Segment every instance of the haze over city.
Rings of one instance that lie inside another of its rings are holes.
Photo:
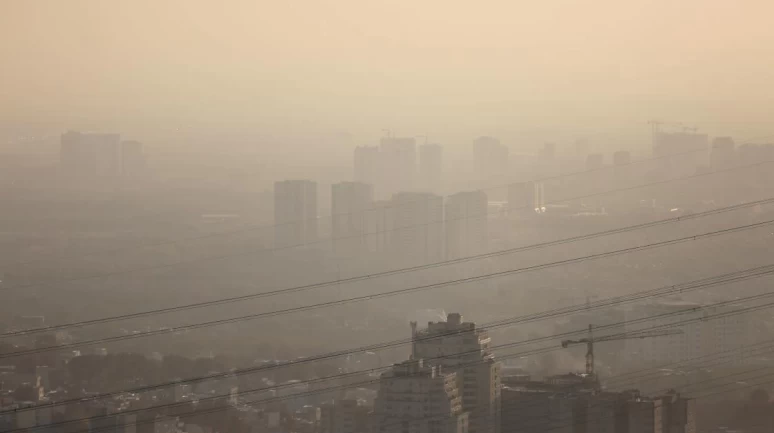
[[[0,433],[774,433],[772,281],[774,270],[774,88],[771,84],[774,3],[750,0],[483,2],[321,0],[310,2],[167,0],[0,0]]]

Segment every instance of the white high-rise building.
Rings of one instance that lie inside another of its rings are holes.
[[[448,373],[440,366],[427,365],[420,359],[413,359],[394,366],[391,371],[382,374],[378,394],[374,402],[373,421],[373,431],[381,433],[468,433],[468,414],[463,410],[458,378],[454,372]]]
[[[390,228],[390,249],[397,259],[415,264],[437,262],[443,260],[444,253],[443,216],[443,197],[428,193],[414,193],[402,192],[394,195],[391,201],[389,212],[393,220]]]
[[[418,331],[416,322],[412,322],[412,359],[424,359],[429,365],[440,365],[447,371],[453,371],[457,373],[458,386],[462,393],[463,410],[469,414],[469,431],[473,433],[498,433],[500,429],[500,402],[501,390],[500,363],[496,361],[490,349],[491,339],[486,331],[476,328],[473,322],[463,322],[461,314],[451,313],[445,322],[429,322],[426,329]]]
[[[485,253],[488,249],[488,202],[486,194],[482,191],[459,192],[448,197],[445,206],[446,259],[455,259]]]
[[[371,208],[373,201],[373,189],[370,185],[358,182],[342,182],[332,185],[332,236],[333,248],[336,253],[346,255],[358,254],[366,249],[366,212]]]
[[[275,248],[302,246],[317,241],[317,183],[309,180],[287,180],[274,183],[274,198]]]

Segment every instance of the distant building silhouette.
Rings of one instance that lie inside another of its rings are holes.
[[[142,143],[132,140],[121,142],[121,173],[125,175],[134,175],[141,174],[146,168],[146,158],[143,152],[143,147]]]
[[[393,194],[404,191],[412,191],[415,189],[417,158],[416,140],[413,138],[387,137],[383,137],[380,142],[380,155],[382,179],[379,188],[379,195],[383,197],[388,197]]]
[[[275,248],[298,246],[317,241],[317,183],[309,180],[287,180],[274,183],[274,198]]]
[[[350,255],[365,251],[366,247],[366,210],[371,208],[373,201],[373,189],[371,185],[358,182],[342,182],[332,185],[332,234],[334,251],[340,254]]]
[[[453,259],[485,253],[488,249],[488,203],[487,196],[483,191],[459,192],[448,197],[445,207],[446,259]]]
[[[437,144],[424,144],[419,147],[419,175],[421,188],[428,192],[438,193],[440,188],[442,173],[442,169],[443,147]]]
[[[60,165],[65,173],[81,175],[115,175],[120,173],[121,167],[120,134],[84,133],[73,131],[69,131],[61,136]]]
[[[390,251],[391,234],[391,230],[394,224],[394,209],[392,200],[380,200],[374,202],[370,208],[365,212],[364,220],[366,236],[366,245],[369,252],[386,253]]]
[[[392,217],[392,221],[390,229],[390,248],[396,259],[405,262],[416,264],[435,262],[443,260],[443,197],[428,193],[419,193],[403,192],[394,195],[391,201],[389,212]]]
[[[139,174],[144,170],[145,166],[142,144],[136,141],[121,141],[121,134],[93,133],[83,133],[76,131],[69,131],[61,135],[60,150],[60,165],[62,172],[70,175],[87,176],[113,176]]]
[[[497,182],[508,173],[509,150],[508,147],[500,143],[498,139],[486,136],[482,136],[473,141],[473,158],[475,167],[475,171],[480,182],[483,182],[483,186],[492,186],[493,182]]]
[[[544,143],[543,147],[540,149],[539,156],[543,159],[548,160],[553,160],[556,156],[556,147],[555,143]]]
[[[545,208],[544,186],[542,182],[519,182],[508,185],[508,204],[509,212],[515,215],[522,214],[543,213]]]
[[[378,188],[382,171],[381,167],[379,147],[375,146],[357,146],[354,151],[354,174],[353,181],[371,185],[375,188]]]

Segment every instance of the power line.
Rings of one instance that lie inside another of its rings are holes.
[[[319,220],[315,217],[283,223],[258,226],[249,226],[241,229],[220,233],[209,234],[170,241],[162,241],[140,246],[116,248],[83,254],[82,257],[97,255],[110,254],[137,249],[148,248],[199,240],[248,232],[256,230],[270,229],[290,225],[296,225],[308,221]],[[479,189],[476,191],[484,191],[505,188],[513,185],[535,183],[582,175],[606,170],[649,162],[702,152],[704,150],[694,150],[671,155],[667,155],[632,161],[622,164],[599,167],[587,170],[567,173],[541,178],[531,181],[514,182],[497,186]],[[436,200],[439,198],[432,198],[428,200],[414,200],[377,208],[371,208],[350,212],[337,213],[326,216],[325,218],[331,218],[341,216],[349,216],[376,210],[406,206],[420,202]],[[37,262],[37,259],[13,263],[17,265],[23,265]],[[295,245],[273,249],[274,250],[293,248],[309,244]],[[69,255],[60,255],[49,259],[62,259],[69,258]],[[154,217],[165,213],[153,213],[147,215]],[[719,171],[720,172],[734,170],[739,168],[732,168]],[[710,175],[714,173],[704,173],[700,175]],[[674,181],[688,178],[672,179]],[[579,197],[579,199],[588,197]],[[180,211],[172,211],[176,213]]]
[[[744,314],[766,308],[774,307],[774,302],[766,304],[741,309],[706,317],[689,319],[665,325],[659,325],[630,332],[639,332],[658,329],[671,328],[699,321],[712,320],[740,314]],[[621,322],[614,324],[601,326],[596,329],[604,329],[613,328],[632,323],[643,322],[670,316],[684,314],[694,309],[687,309],[674,312],[670,312],[644,318]],[[554,339],[569,335],[581,333],[587,331],[583,329],[578,331],[567,332],[545,337],[540,337],[518,342],[508,343],[492,347],[492,349],[518,346],[537,341]],[[324,378],[290,383],[285,386],[296,386],[300,384],[344,377],[355,374],[361,375],[373,371],[383,370],[390,367],[382,367],[380,368],[336,375]],[[176,402],[122,412],[124,414],[138,413],[144,411],[183,406],[189,402]],[[756,295],[735,300],[721,302],[705,306],[705,308],[728,305],[754,299],[759,299],[765,296],[774,296],[774,293],[762,295]],[[98,416],[65,421],[43,425],[35,428],[50,427],[96,419],[103,419],[110,416]],[[447,358],[457,358],[466,354],[479,354],[479,349],[431,358],[429,360],[435,360]],[[242,392],[234,394],[241,396],[281,388],[281,386],[266,387]],[[216,401],[228,396],[224,395],[202,398],[198,401]],[[372,384],[379,381],[370,380],[357,384],[349,384],[342,388],[352,388],[358,385]],[[282,400],[286,397],[280,397],[252,403],[259,403]],[[311,391],[288,396],[294,398],[311,394]],[[547,349],[558,350],[558,346],[552,348],[536,349],[541,352]],[[12,433],[17,430],[12,430],[7,433]],[[524,356],[524,353],[515,355]],[[476,363],[483,362],[479,359]]]
[[[528,245],[428,264],[396,269],[352,277],[264,292],[231,297],[179,306],[76,322],[28,330],[17,331],[0,334],[0,338],[61,330],[136,318],[225,304],[254,299],[273,296],[335,285],[351,283],[400,274],[424,270],[521,252],[593,239],[600,237],[690,220],[762,205],[774,203],[774,198],[760,200],[734,205],[702,212],[644,223],[551,241]]]
[[[294,307],[267,312],[180,326],[134,334],[116,336],[76,343],[25,350],[0,355],[0,359],[26,355],[54,350],[60,350],[81,347],[177,332],[262,318],[284,315],[297,312],[323,308],[395,296],[441,287],[466,283],[539,270],[640,251],[702,239],[766,226],[774,223],[774,219],[762,222],[739,226],[696,235],[600,253],[542,264],[508,270],[443,282],[400,289],[369,295],[364,295],[341,300],[324,302],[298,307]]]
[[[100,400],[128,393],[136,393],[159,389],[184,383],[197,382],[208,380],[219,379],[306,363],[315,362],[370,350],[384,349],[418,341],[433,340],[451,335],[457,335],[456,330],[451,332],[401,340],[358,348],[354,350],[335,352],[292,362],[284,365],[265,366],[214,374],[191,379],[181,380],[122,391],[98,395],[86,398],[60,401],[49,404],[43,407],[53,407],[69,404]],[[682,284],[678,289],[682,291],[695,290],[727,282],[721,277],[734,277],[733,282],[741,281],[745,271],[741,271],[720,276],[707,278],[693,282]],[[531,321],[557,316],[555,310],[528,316],[524,316],[492,322],[477,328],[483,330],[489,330],[518,323],[525,323]],[[595,328],[599,331],[611,329],[630,324],[644,322],[654,319],[681,315],[693,309],[687,309],[601,326]],[[568,337],[587,331],[585,330],[571,331],[549,336],[539,337],[513,343],[509,343],[493,346],[492,350],[510,347],[519,346],[562,337]],[[707,308],[730,305],[744,301],[761,299],[770,296],[774,296],[774,293],[754,295],[747,298],[721,302],[703,307]],[[746,278],[751,278],[774,274],[774,265],[770,265],[764,273],[751,273]],[[330,380],[364,372],[360,371],[355,373],[346,373],[327,377],[319,380]],[[390,367],[379,367],[365,372],[375,372]],[[660,325],[652,329],[659,329],[665,326],[671,327],[677,324],[672,323],[667,325]],[[599,308],[612,305],[600,303],[593,308]],[[588,308],[579,306],[575,311],[584,311]],[[557,350],[559,346],[551,346],[550,351]],[[635,333],[650,330],[650,329],[631,331]],[[737,309],[733,314],[742,314]],[[760,269],[754,267],[753,270],[764,271]],[[564,311],[558,315],[565,315]]]
[[[165,269],[198,263],[222,260],[234,257],[242,257],[261,253],[266,254],[278,251],[339,240],[361,238],[365,236],[382,234],[438,224],[442,224],[449,221],[466,220],[473,218],[480,218],[499,213],[504,213],[503,209],[491,212],[487,212],[478,216],[468,216],[440,221],[397,227],[378,231],[340,237],[268,249],[261,249],[235,253],[230,253],[165,264],[148,266],[120,271],[114,271],[54,281],[32,283],[6,287],[1,291],[7,291],[17,289],[26,289],[36,287],[44,287],[52,285],[112,277],[146,271]],[[551,204],[562,203],[587,198],[628,191],[680,181],[718,174],[727,171],[737,170],[772,163],[773,161],[765,161],[753,164],[705,173],[701,173],[686,177],[655,182],[568,198],[546,203]],[[177,241],[170,241],[163,245],[173,245],[181,243]],[[527,206],[509,209],[510,211],[530,208]],[[218,236],[223,234],[204,235],[207,236]],[[240,233],[236,231],[229,234]]]

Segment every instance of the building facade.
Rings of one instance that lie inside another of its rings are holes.
[[[420,359],[413,359],[394,366],[391,371],[382,374],[378,393],[374,402],[373,421],[373,433],[468,433],[468,413],[464,412],[456,373],[448,373],[440,366],[429,366]]]
[[[309,180],[287,180],[274,183],[274,222],[275,248],[283,248],[301,246],[315,242],[317,238],[317,183]]]
[[[389,206],[388,214],[392,219],[389,229],[390,249],[394,259],[405,263],[418,264],[439,262],[444,258],[443,197],[428,193],[419,193],[403,192],[394,195]]]
[[[498,433],[500,429],[500,396],[501,390],[500,363],[496,361],[490,349],[491,339],[486,331],[476,328],[473,322],[463,322],[460,313],[448,314],[447,321],[429,322],[426,329],[418,330],[416,323],[412,321],[412,359],[424,359],[429,364],[442,366],[447,371],[457,372],[458,385],[461,392],[463,410],[469,413],[469,428],[471,433]]]
[[[482,191],[459,192],[448,197],[445,206],[445,229],[446,259],[454,259],[486,253],[488,249],[488,202],[486,194]]]
[[[366,223],[367,211],[371,209],[373,202],[373,189],[371,185],[358,182],[343,182],[332,185],[332,236],[333,248],[336,253],[341,255],[350,256],[366,250],[366,238],[367,230]]]
[[[414,191],[416,187],[417,165],[417,155],[416,142],[415,138],[385,137],[380,140],[379,154],[381,169],[381,180],[378,190],[379,197],[388,198],[397,193],[407,191]]]
[[[436,144],[424,144],[419,147],[419,183],[422,190],[429,192],[436,193],[440,192],[442,178],[443,164],[443,146]]]

